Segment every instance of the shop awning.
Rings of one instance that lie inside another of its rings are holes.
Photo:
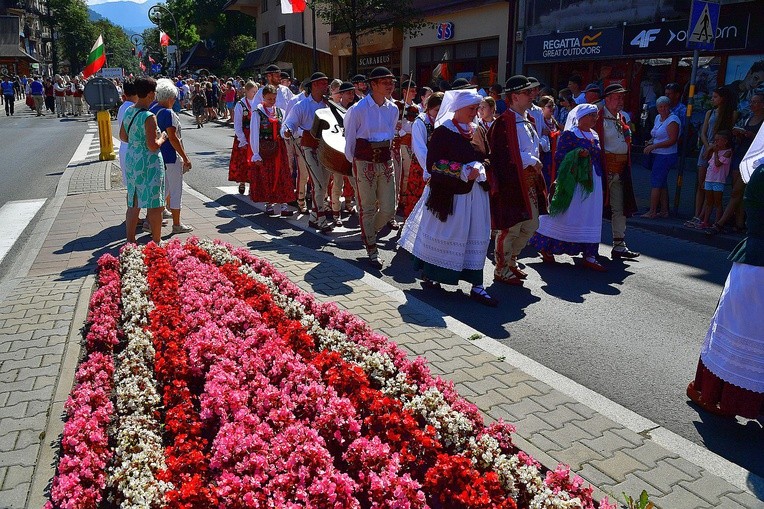
[[[0,45],[0,58],[16,58],[25,60],[31,62],[35,63],[39,63],[39,61],[27,53],[23,50],[17,45],[9,44]]]
[[[313,51],[312,47],[292,40],[286,40],[248,52],[240,67],[240,71],[251,71],[257,73],[261,72],[267,65],[274,64],[293,69],[295,77],[304,77],[312,74],[312,65]],[[330,75],[332,67],[332,55],[328,52],[318,49],[318,56],[319,69]]]

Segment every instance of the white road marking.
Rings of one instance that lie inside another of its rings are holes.
[[[39,210],[45,203],[47,199],[38,199],[34,200],[14,201],[5,204],[0,210],[0,263],[2,261],[13,246],[29,223],[35,216]]]
[[[87,160],[90,149],[94,139],[96,139],[96,135],[92,133],[86,133],[81,141],[68,165],[69,166],[83,162]]]

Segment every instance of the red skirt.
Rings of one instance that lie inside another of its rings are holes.
[[[736,415],[751,419],[755,419],[764,414],[764,394],[745,389],[726,382],[715,375],[699,360],[695,378],[686,389],[688,397],[706,411],[718,415],[732,416]]]
[[[228,180],[234,182],[247,182],[249,179],[249,175],[254,166],[251,160],[251,151],[249,145],[239,149],[239,141],[237,136],[234,136],[233,146],[229,166]],[[244,132],[247,137],[249,136],[249,129],[244,129]]]
[[[406,189],[402,189],[400,199],[402,210],[402,214],[404,218],[408,217],[424,191],[425,185],[423,178],[423,170],[416,157],[412,157]]]
[[[294,201],[296,197],[294,184],[288,162],[285,141],[280,139],[278,152],[272,158],[264,158],[261,167],[253,165],[250,175],[250,197],[253,202],[286,203]]]

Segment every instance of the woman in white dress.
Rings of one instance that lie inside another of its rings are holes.
[[[486,292],[483,286],[483,272],[490,236],[490,215],[485,168],[488,153],[487,142],[473,122],[482,97],[473,90],[447,91],[435,122],[435,128],[427,148],[426,167],[431,176],[423,193],[405,224],[398,244],[413,255],[415,268],[421,269],[424,286],[439,288],[441,283],[455,285],[464,280],[472,284],[470,299],[494,308],[498,302]]]
[[[582,104],[573,109],[569,114],[565,130],[560,137],[555,154],[555,161],[558,168],[554,194],[550,206],[550,214],[541,216],[536,234],[528,242],[537,248],[545,263],[555,263],[555,254],[582,255],[581,266],[600,272],[607,271],[596,259],[602,228],[603,190],[600,184],[602,174],[601,149],[597,134],[593,128],[597,120],[598,108],[590,104]]]

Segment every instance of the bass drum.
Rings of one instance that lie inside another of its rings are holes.
[[[316,111],[313,126],[311,130],[311,134],[320,141],[317,151],[317,156],[319,161],[324,167],[333,172],[346,176],[352,176],[352,165],[347,160],[344,153],[345,146],[344,129],[341,123],[341,117],[338,119],[334,112],[329,108],[323,108]]]

